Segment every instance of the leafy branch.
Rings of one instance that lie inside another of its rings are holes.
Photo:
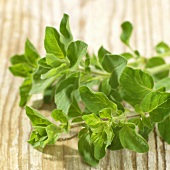
[[[108,149],[113,150],[119,150],[125,148],[141,153],[147,152],[150,149],[147,142],[149,133],[153,131],[154,127],[158,127],[159,133],[163,140],[170,144],[170,92],[170,82],[169,73],[170,65],[166,63],[164,58],[170,56],[170,48],[166,43],[161,42],[155,47],[157,55],[148,59],[140,55],[138,51],[133,49],[130,43],[130,38],[134,29],[130,22],[124,22],[121,27],[122,31],[120,38],[123,43],[130,49],[130,52],[126,52],[119,54],[113,54],[102,46],[99,49],[97,54],[89,54],[87,49],[88,45],[82,41],[73,39],[69,23],[69,16],[64,14],[60,24],[59,31],[52,27],[46,27],[45,34],[44,45],[46,52],[46,57],[41,57],[31,42],[27,39],[26,41],[24,54],[16,55],[11,58],[11,65],[9,69],[13,75],[25,78],[20,87],[20,107],[26,106],[26,113],[32,123],[33,129],[28,143],[37,148],[43,148],[47,145],[55,144],[58,141],[69,140],[76,136],[77,134],[67,138],[63,138],[61,134],[68,134],[71,129],[79,127],[78,140],[78,149],[85,162],[95,167],[105,155]],[[50,121],[35,109],[26,105],[33,94],[43,93],[44,103],[50,104],[55,103],[57,108],[52,111],[51,115],[55,123]]]

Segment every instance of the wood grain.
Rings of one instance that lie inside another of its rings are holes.
[[[120,25],[123,21],[127,20],[131,21],[134,25],[135,30],[132,39],[133,46],[140,51],[142,55],[149,57],[155,55],[153,47],[162,40],[170,44],[170,0],[80,0],[71,0],[73,1],[64,0],[0,0],[0,169],[5,170],[45,170],[49,169],[53,170],[96,170],[94,169],[107,170],[159,170],[170,169],[170,146],[163,142],[155,132],[151,134],[149,143],[150,147],[150,151],[146,154],[139,154],[126,150],[112,152],[108,151],[106,157],[102,159],[100,165],[96,168],[92,168],[84,163],[79,155],[77,148],[77,139],[75,138],[69,141],[57,142],[55,146],[50,146],[46,147],[43,153],[34,149],[28,145],[27,141],[31,130],[31,126],[29,121],[25,114],[25,110],[18,106],[19,101],[18,88],[22,80],[18,78],[14,78],[8,70],[10,57],[14,54],[23,52],[24,48],[24,43],[27,37],[34,43],[42,56],[46,53],[43,48],[44,30],[47,25],[58,27],[63,13],[69,13],[71,25],[75,39],[81,39],[89,44],[89,50],[96,52],[101,45],[103,45],[114,53],[119,53],[127,49],[122,44],[119,39],[120,31]]]

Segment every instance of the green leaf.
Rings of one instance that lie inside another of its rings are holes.
[[[28,101],[30,97],[29,93],[31,89],[32,85],[32,78],[31,77],[27,77],[24,81],[20,87],[20,101],[19,105],[21,106],[25,106]]]
[[[142,114],[142,121],[143,125],[150,129],[153,129],[153,123],[150,118],[151,117],[145,117],[147,116]]]
[[[102,62],[103,57],[102,55],[101,60],[100,62],[98,57],[97,59],[97,57],[94,53],[91,57],[90,55],[90,61],[91,65],[92,65],[96,68],[94,69],[101,70],[102,70],[101,62]]]
[[[48,88],[44,90],[43,99],[44,103],[49,104],[52,102],[53,103],[55,91],[55,87],[53,86],[49,86]]]
[[[62,81],[60,83],[56,89],[55,100],[55,102],[57,106],[57,108],[63,110],[63,112],[67,113],[70,106],[72,102],[72,98],[74,94],[75,90],[77,90],[79,85],[79,74],[73,74],[71,75]]]
[[[53,68],[48,71],[44,74],[41,75],[41,79],[44,80],[44,79],[48,79],[55,76],[55,77],[60,75],[61,74],[65,71],[67,70],[68,66],[64,63],[62,64],[58,67],[57,68]]]
[[[160,80],[156,82],[155,87],[157,89],[162,88],[160,87],[165,87],[167,92],[168,91],[170,90],[170,78],[168,77],[165,78]]]
[[[81,116],[82,113],[79,107],[76,99],[75,98],[74,96],[73,99],[68,111],[68,116],[69,118],[73,118],[79,116]]]
[[[48,120],[36,110],[30,107],[26,106],[26,113],[29,118],[30,119],[33,126],[47,126],[51,124],[53,124]]]
[[[33,45],[29,40],[30,39],[27,39],[25,45],[25,57],[31,66],[32,64],[33,67],[37,67],[37,61],[40,57],[40,56],[37,51]]]
[[[42,144],[47,138],[46,130],[45,129],[47,128],[43,127],[37,127],[37,129],[32,131],[31,136],[30,134],[30,139],[28,141],[29,145],[30,144],[35,148],[40,148],[38,147],[43,148]],[[43,131],[44,134],[42,134]]]
[[[85,65],[87,67],[89,67],[90,63],[90,56],[87,52],[86,54]]]
[[[119,84],[119,79],[121,75],[127,64],[127,60],[122,57],[118,55],[114,55],[106,54],[104,57],[103,62],[102,60],[102,65],[104,69],[105,70],[110,73],[112,73],[110,78],[110,82],[109,83],[113,89],[117,88]]]
[[[45,36],[44,45],[47,53],[51,53],[57,57],[60,58],[65,58],[65,51],[64,46],[60,41],[60,36],[58,32],[55,28],[51,27],[46,27],[45,34]]]
[[[140,57],[140,55],[139,51],[135,50],[134,49],[134,54],[138,57]]]
[[[51,66],[47,64],[46,59],[46,57],[42,58],[38,60],[38,65],[45,68],[50,69],[51,69]]]
[[[134,58],[134,56],[130,53],[126,52],[126,53],[119,54],[122,56],[127,60],[132,59],[130,58]]]
[[[9,69],[13,75],[21,77],[27,77],[32,73],[32,69],[28,64],[24,63],[18,63],[20,64],[16,64],[14,65],[9,67]]]
[[[122,71],[123,71],[126,66],[127,62],[127,60],[119,55],[106,54],[103,59],[102,64],[103,67],[105,71],[109,72],[109,73],[113,72],[113,70],[120,76]]]
[[[119,127],[117,127],[113,129],[115,135],[111,143],[112,144],[108,146],[108,149],[111,150],[119,150],[123,148],[123,147],[120,141],[119,134],[119,130],[122,128]]]
[[[85,105],[88,109],[89,110],[94,113],[96,114],[100,113],[98,112],[105,108],[110,108],[114,111],[117,111],[117,107],[116,104],[115,104],[106,97],[103,93],[99,92],[92,92],[88,87],[84,86],[80,87],[79,89],[81,97],[82,100]]]
[[[153,129],[154,128],[151,129],[145,126],[144,125],[143,129],[139,129],[139,133],[147,142],[149,139],[149,135]],[[153,127],[154,127],[154,126],[153,125]]]
[[[55,144],[59,137],[63,131],[61,128],[53,124],[49,125],[48,125],[46,129],[47,134],[48,138],[45,142],[44,145],[49,144]]]
[[[142,153],[146,152],[150,149],[149,148],[148,144],[142,136],[137,133],[135,129],[135,125],[130,123],[126,124],[125,124],[119,132],[120,141],[123,147],[137,152]]]
[[[69,46],[68,47],[67,52],[67,56],[70,62],[70,67],[73,69],[75,69],[79,64],[82,58],[82,57],[86,56],[87,48],[87,44],[81,41],[74,41],[76,42],[71,42]]]
[[[98,51],[98,58],[100,63],[102,63],[103,59],[106,54],[110,54],[111,53],[107,50],[106,50],[102,45]]]
[[[116,150],[121,150],[123,147],[121,143],[119,138],[119,134],[116,134],[118,135],[114,135],[116,136],[114,137],[112,142],[111,145],[109,145],[108,149],[111,150],[115,151]]]
[[[89,133],[87,133],[83,135],[82,134],[78,142],[78,149],[81,156],[83,157],[84,161],[92,166],[97,166],[99,162],[99,160],[97,160],[94,156],[94,146],[92,142],[91,143],[91,138]]]
[[[83,122],[83,119],[81,117],[77,117],[73,119],[72,119],[71,123],[72,121],[72,123]],[[82,125],[83,127],[83,124]]]
[[[32,89],[31,87],[30,95],[40,93],[42,92],[51,85],[54,81],[59,75],[54,76],[47,79],[41,79],[41,75],[46,74],[49,70],[50,69],[46,68],[39,66],[39,68],[37,70],[33,75],[33,80]]]
[[[78,138],[81,138],[83,135],[88,134],[88,129],[87,128],[83,128],[79,131],[78,136]]]
[[[94,157],[98,160],[102,159],[105,155],[106,153],[106,148],[107,146],[104,142],[104,140],[102,136],[104,134],[100,133],[95,134],[97,133],[93,133],[91,137],[91,139],[94,144]]]
[[[109,100],[110,99],[113,101],[121,102],[122,100],[122,98],[121,98],[119,89],[111,89],[109,96]]]
[[[48,65],[54,68],[58,67],[62,64],[64,64],[64,61],[61,59],[57,57],[53,54],[46,54],[46,61],[47,65]]]
[[[163,54],[170,53],[170,48],[166,43],[162,42],[161,42],[157,44],[155,48],[157,53],[159,54]]]
[[[111,124],[109,122],[105,122],[103,121],[97,116],[93,113],[89,115],[85,115],[82,117],[85,121],[87,125],[91,128],[92,132],[91,139],[94,144],[94,157],[99,160],[100,159],[104,157],[106,153],[106,149],[111,143],[114,136],[114,134],[112,130]]]
[[[150,93],[145,96],[142,101],[140,105],[141,110],[144,112],[150,112],[157,108],[158,107],[163,104],[168,100],[170,99],[170,94],[168,93],[163,93],[158,91],[154,91]]]
[[[127,67],[123,72],[120,78],[121,92],[121,94],[124,100],[125,100],[133,106],[137,105],[135,104],[140,104],[140,103],[145,96],[152,91],[153,86],[153,84],[154,86],[152,77],[148,74],[144,72],[139,69],[133,69],[129,67]]]
[[[58,122],[58,121],[62,123],[62,126],[61,127],[66,129],[68,132],[69,124],[67,118],[65,114],[62,110],[55,109],[53,110],[51,115],[53,119],[57,122]]]
[[[158,124],[158,129],[160,134],[164,141],[166,141],[169,145],[170,143],[170,134],[169,136],[170,130],[170,117],[167,117],[163,122],[159,123]]]
[[[104,108],[106,109],[101,110],[99,114],[100,118],[106,118],[111,119],[112,117],[112,110],[109,108]]]
[[[25,55],[21,54],[22,55],[15,55],[11,57],[10,61],[12,65],[23,63],[27,63],[29,61],[26,60]]]
[[[164,119],[170,115],[170,107],[169,109],[170,101],[170,93],[164,93],[157,91],[150,93],[144,97],[144,98],[141,103],[140,107],[143,112],[149,112],[150,115],[150,119],[154,122],[160,122],[164,120]]]
[[[43,148],[48,144],[55,144],[57,140],[62,132],[61,128],[60,128],[55,125],[51,124],[46,127],[36,126],[33,127],[34,129],[31,134],[30,139],[29,138],[28,143],[32,145],[35,148]]]
[[[82,116],[83,120],[87,123],[86,124],[90,126],[90,129],[91,127],[93,131],[93,127],[96,131],[96,128],[101,129],[101,128],[100,124],[101,126],[103,122],[101,120],[98,116],[93,113],[89,115],[84,115]]]
[[[65,45],[65,50],[67,50],[67,48],[70,43],[73,39],[73,37],[70,29],[69,20],[69,16],[66,14],[64,14],[60,24],[60,31],[61,35],[60,38],[61,42]]]
[[[129,46],[129,42],[133,29],[133,27],[131,23],[127,21],[125,22],[121,25],[122,31],[122,33],[120,37],[121,41],[127,45],[128,46]]]
[[[102,81],[101,82],[99,86],[99,91],[102,92],[107,96],[108,96],[111,90],[111,86],[109,84],[109,79],[107,78]]]
[[[153,57],[149,59],[146,64],[146,68],[153,68],[157,66],[159,66],[165,64],[165,62],[163,58],[159,57]],[[168,76],[169,74],[169,70],[163,71],[161,73],[161,69],[159,73],[152,75],[157,79],[162,79]]]

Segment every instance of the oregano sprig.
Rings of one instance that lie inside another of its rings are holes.
[[[131,23],[127,21],[121,25],[122,31],[120,38],[123,43],[131,50],[120,54],[114,54],[102,46],[99,49],[97,54],[92,54],[88,53],[88,45],[84,42],[80,40],[74,40],[70,27],[68,14],[64,14],[60,24],[59,31],[52,27],[46,27],[45,34],[44,45],[46,52],[45,57],[41,57],[31,42],[27,39],[26,41],[24,54],[18,55],[14,55],[11,59],[11,65],[9,69],[14,76],[18,76],[25,79],[20,87],[20,106],[26,106],[26,113],[32,124],[33,129],[28,143],[37,148],[43,148],[47,145],[55,144],[57,140],[62,141],[62,134],[67,133],[73,128],[79,127],[78,140],[78,149],[85,162],[95,167],[105,155],[108,149],[113,150],[119,150],[125,148],[141,153],[149,151],[148,136],[156,126],[162,139],[170,144],[170,137],[169,133],[170,125],[170,80],[169,73],[170,65],[166,63],[164,58],[170,56],[170,48],[165,42],[160,42],[155,48],[156,52],[155,56],[147,59],[140,55],[140,53],[131,46],[130,39],[133,31],[133,27]],[[42,92],[44,103],[55,103],[56,107],[51,113],[51,116],[54,121],[50,121],[38,111],[31,107],[26,105],[32,95]]]

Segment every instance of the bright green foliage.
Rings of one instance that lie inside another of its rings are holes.
[[[107,50],[106,50],[102,45],[98,51],[98,59],[100,63],[101,64],[105,55],[108,54],[109,54],[111,53]]]
[[[123,148],[123,147],[120,141],[119,132],[121,128],[122,127],[117,127],[113,128],[113,131],[115,135],[111,143],[112,144],[108,146],[108,149],[113,150],[119,150]]]
[[[32,88],[30,92],[31,95],[37,93],[43,92],[46,88],[52,84],[55,79],[56,79],[57,75],[50,77],[51,78],[42,79],[42,76],[50,70],[46,68],[44,68],[40,66],[37,70],[33,75],[33,81]]]
[[[128,46],[129,46],[129,42],[133,29],[133,27],[131,23],[127,21],[125,22],[121,25],[122,31],[122,33],[120,37],[123,43],[124,43]]]
[[[69,108],[68,112],[68,116],[69,118],[73,118],[76,117],[81,116],[82,113],[80,108],[79,107],[76,99],[74,98],[76,97],[73,97],[72,102]]]
[[[18,105],[23,106],[28,102],[30,95],[29,97],[29,93],[31,89],[32,85],[32,81],[31,77],[26,77],[24,81],[20,87],[20,104]]]
[[[39,148],[37,147],[43,148],[48,144],[55,144],[55,143],[60,135],[63,131],[62,128],[59,127],[55,125],[48,120],[42,115],[37,111],[33,109],[32,108],[27,106],[26,109],[26,113],[27,115],[30,119],[34,129],[31,134],[30,138],[28,142],[29,143],[34,147]]]
[[[60,24],[60,31],[61,35],[60,36],[60,40],[65,46],[65,50],[67,50],[67,48],[70,43],[71,41],[72,43],[73,37],[70,29],[69,20],[69,16],[66,14],[64,14]]]
[[[101,46],[96,54],[87,52],[88,45],[84,42],[79,40],[73,40],[73,36],[70,27],[68,14],[64,14],[60,24],[59,31],[52,27],[46,27],[45,34],[44,45],[46,52],[45,57],[41,58],[34,46],[28,39],[26,41],[24,54],[18,55],[14,55],[11,59],[11,65],[9,69],[13,75],[25,78],[20,87],[20,106],[25,106],[33,94],[41,93],[45,104],[48,108],[54,107],[51,111],[52,122],[36,110],[26,105],[26,114],[29,118],[32,124],[33,129],[28,143],[37,148],[44,148],[46,145],[55,144],[57,140],[61,141],[64,140],[62,134],[69,133],[72,128],[81,127],[78,136],[78,150],[85,162],[92,166],[97,166],[100,160],[106,155],[107,149],[113,150],[119,150],[125,148],[136,152],[143,153],[148,151],[149,147],[147,142],[149,135],[157,125],[161,138],[165,141],[170,144],[170,139],[169,135],[170,127],[170,79],[169,74],[170,64],[167,64],[164,58],[170,56],[170,47],[163,42],[159,43],[156,47],[157,56],[149,59],[144,58],[138,51],[133,49],[130,43],[133,27],[130,22],[125,22],[121,25],[122,31],[120,38],[123,43],[128,47],[131,52],[123,52],[119,55],[113,53]]]
[[[165,90],[168,91],[170,90],[170,77],[166,77],[168,78],[161,79],[161,80],[156,82],[155,87],[157,89],[162,88],[160,87],[165,87]]]
[[[29,64],[33,67],[37,67],[37,61],[40,57],[37,51],[31,42],[27,39],[26,41],[25,48],[25,57]]]
[[[170,101],[170,93],[161,92],[157,91],[153,92],[152,92],[145,96],[142,102],[141,101],[141,106],[140,106],[142,111],[145,112],[149,112],[151,120],[154,122],[160,122],[164,120],[164,119],[170,115],[170,107],[169,109]]]
[[[163,58],[159,57],[155,57],[151,58],[147,61],[146,66],[146,68],[151,68],[165,64],[165,62]],[[162,79],[168,76],[169,74],[169,70],[165,70],[167,71],[163,71],[159,73],[153,75],[154,77],[154,78],[158,79]]]
[[[65,51],[64,46],[61,42],[60,39],[60,35],[56,29],[52,27],[46,27],[45,36],[44,45],[47,53],[50,53],[54,55],[58,58],[65,58]]]
[[[92,132],[91,135],[91,141],[94,145],[94,157],[98,160],[104,157],[106,153],[106,149],[111,143],[113,139],[114,135],[112,128],[112,124],[108,121],[105,122],[101,120],[98,116],[93,113],[89,115],[84,115],[83,118],[88,126],[89,126]]]
[[[70,106],[72,102],[72,98],[74,95],[74,94],[78,88],[79,86],[79,74],[75,73],[76,74],[72,74],[63,80],[61,81],[56,89],[55,98],[55,102],[57,106],[58,109],[62,109],[65,113],[67,113]]]
[[[143,137],[142,139],[142,136],[137,133],[135,129],[135,125],[133,124],[127,123],[129,124],[125,124],[122,128],[119,133],[120,141],[123,147],[126,148],[127,148],[134,151],[141,153],[147,152],[149,149],[149,147],[147,143]]]
[[[170,117],[167,117],[163,122],[159,123],[158,124],[158,129],[160,134],[164,141],[166,141],[169,145],[170,143],[170,134],[169,136],[170,128]]]
[[[75,68],[76,70],[76,68],[79,64],[82,59],[82,57],[86,55],[87,48],[87,44],[81,41],[77,41],[75,42],[71,42],[67,50],[67,56],[70,61],[70,66],[71,68]]]
[[[116,89],[118,87],[119,83],[119,79],[122,73],[125,68],[127,63],[126,59],[118,55],[112,55],[106,54],[104,57],[103,62],[102,60],[102,65],[105,71],[110,72],[108,73],[112,73],[111,74],[110,78],[109,83],[111,87],[111,88]]]
[[[61,59],[60,59],[54,55],[50,53],[46,55],[45,62],[47,64],[48,68],[50,67],[54,68],[58,67],[65,62]]]
[[[108,99],[103,93],[99,92],[93,92],[89,90],[91,89],[87,88],[89,87],[83,86],[78,89],[80,89],[80,93],[82,100],[87,108],[88,108],[88,110],[92,112],[93,113],[94,113],[98,114],[99,112],[100,111],[105,108],[110,108],[114,111],[118,110],[117,109],[116,104],[115,104]]]
[[[122,95],[123,99],[130,103],[133,106],[140,103],[143,98],[149,93],[151,92],[154,84],[153,85],[153,80],[151,76],[148,74],[144,72],[139,69],[135,69],[128,67],[126,67],[126,68],[123,72],[120,78],[120,83],[122,90]]]
[[[54,109],[51,115],[53,119],[57,122],[59,121],[61,123],[60,126],[62,128],[67,130],[65,131],[68,131],[69,125],[68,119],[67,118],[65,114],[65,112],[64,114],[62,110],[55,109],[55,111]]]
[[[96,166],[99,162],[99,160],[97,160],[94,156],[94,146],[91,140],[90,134],[89,133],[85,133],[83,136],[82,134],[78,142],[78,149],[81,156],[83,157],[84,161],[92,166]]]
[[[132,57],[134,56],[130,53],[122,53],[121,56],[122,56],[127,60],[134,58]]]
[[[109,78],[104,79],[102,82],[101,82],[99,87],[99,91],[104,93],[106,96],[109,95],[110,91],[111,93],[111,87],[109,83]]]
[[[40,57],[37,51],[31,42],[27,39],[25,45],[25,53],[21,55],[15,55],[11,58],[10,62],[11,61],[12,66],[10,67],[9,68],[13,75],[26,78],[24,80],[24,81],[20,87],[20,104],[19,104],[21,107],[26,105],[27,101],[29,100],[30,96],[29,94],[32,87],[32,75],[38,66],[37,62]]]
[[[162,42],[161,42],[157,44],[155,50],[156,48],[156,52],[159,54],[168,54],[166,53],[170,54],[170,48],[166,43]]]

